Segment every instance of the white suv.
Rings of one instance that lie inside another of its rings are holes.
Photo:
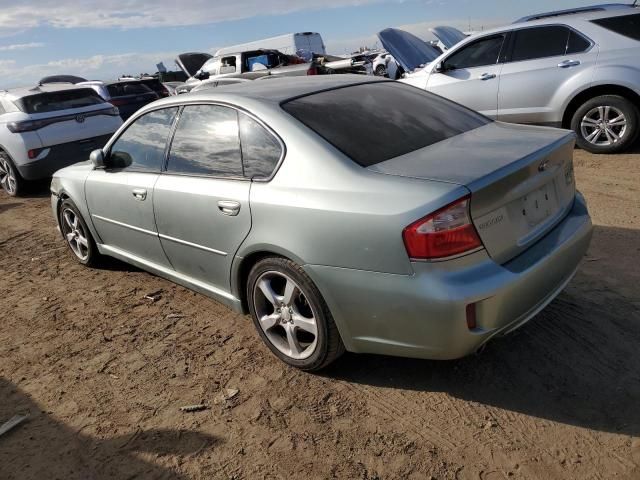
[[[57,84],[49,84],[34,87],[0,91],[0,185],[11,196],[19,195],[24,188],[26,181],[50,177],[56,170],[86,159],[92,150],[102,147],[122,123],[118,109],[103,99],[91,88]]]

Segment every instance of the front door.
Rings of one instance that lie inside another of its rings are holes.
[[[497,117],[498,94],[500,75],[502,67],[501,56],[505,42],[505,34],[499,34],[479,39],[455,51],[442,62],[442,69],[438,72],[433,70],[429,77],[427,84],[427,90],[459,103],[488,116],[493,118]]]
[[[230,291],[230,274],[232,260],[241,243],[248,234],[251,227],[249,200],[251,182],[244,177],[240,147],[237,110],[219,105],[192,105],[184,107],[180,116],[172,142],[165,171],[155,185],[154,202],[157,226],[162,246],[175,270],[179,273],[204,284],[222,294]]]
[[[85,185],[86,197],[91,219],[100,238],[100,242],[108,247],[126,255],[133,256],[143,261],[170,268],[170,265],[162,249],[155,222],[153,203],[153,189],[159,178],[165,155],[166,144],[178,108],[169,108],[150,112],[137,119],[105,150],[105,169],[91,171]]]

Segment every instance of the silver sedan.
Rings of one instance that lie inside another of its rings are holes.
[[[584,199],[575,189],[572,159],[575,137],[570,131],[498,123],[443,98],[397,82],[343,75],[276,80],[224,87],[160,100],[138,111],[90,161],[57,171],[52,181],[52,210],[73,257],[85,265],[96,265],[102,255],[113,256],[221,301],[239,312],[251,314],[258,332],[273,353],[290,365],[307,370],[319,370],[347,351],[439,359],[459,358],[475,351],[490,339],[521,326],[543,308],[568,284],[589,244],[592,227]]]

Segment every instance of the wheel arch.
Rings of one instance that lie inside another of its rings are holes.
[[[616,95],[621,96],[629,100],[635,104],[636,108],[640,107],[640,95],[630,88],[616,84],[602,84],[589,87],[575,95],[570,101],[565,109],[562,120],[561,127],[570,129],[572,117],[582,104],[591,99],[603,95]]]
[[[248,301],[246,291],[249,274],[254,265],[265,258],[271,257],[284,258],[295,262],[302,266],[303,264],[301,260],[291,253],[274,246],[262,246],[240,257],[237,256],[232,266],[232,283],[231,288],[233,293],[240,301],[241,310],[243,314],[249,314]]]

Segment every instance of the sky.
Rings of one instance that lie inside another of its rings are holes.
[[[432,39],[427,28],[437,25],[452,25],[464,30],[489,28],[510,22],[526,14],[593,4],[584,0],[539,0],[535,2],[511,0],[320,0],[313,1],[273,0],[0,0],[0,88],[35,84],[43,76],[55,74],[75,74],[91,79],[111,80],[123,74],[154,73],[160,60],[171,70],[175,68],[174,59],[177,53],[192,51],[214,52],[217,48],[292,32],[312,31],[321,33],[329,52],[338,55],[353,51],[362,46],[376,47],[376,32],[388,27],[404,28],[425,39]]]

